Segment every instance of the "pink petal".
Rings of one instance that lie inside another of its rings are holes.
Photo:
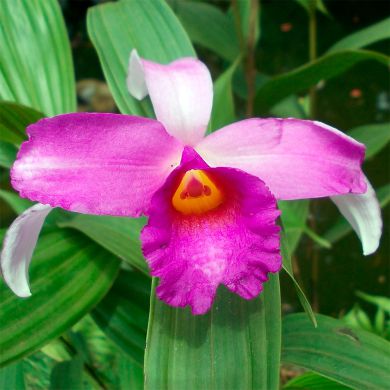
[[[46,217],[52,208],[48,206],[40,204],[36,204],[25,211],[11,224],[5,236],[0,261],[2,274],[4,279],[7,284],[15,294],[21,297],[28,297],[31,295],[28,281],[28,270],[33,251],[37,243],[38,237]]]
[[[271,118],[267,119],[253,119],[241,121],[228,126],[206,137],[196,148],[198,152],[210,166],[229,166],[239,168],[262,179],[276,197],[283,200],[321,197],[349,193],[363,193],[366,189],[366,184],[360,167],[364,157],[364,146],[341,132],[322,123],[296,119],[284,119]]]
[[[149,93],[158,120],[163,123],[169,133],[188,145],[194,145],[201,140],[205,133],[211,113],[213,94],[213,86],[210,74],[206,66],[196,58],[183,58],[166,65],[156,63],[139,58],[138,53],[134,50],[130,54],[129,71],[127,80],[129,92],[137,99],[142,99]]]
[[[223,284],[231,290],[246,299],[254,298],[261,292],[269,272],[278,272],[281,267],[281,258],[279,250],[279,228],[275,222],[279,214],[275,200],[262,181],[255,177],[235,169],[225,168],[210,168],[190,149],[185,149],[181,166],[171,174],[162,188],[154,195],[151,205],[149,222],[142,232],[143,251],[151,268],[152,275],[160,277],[160,284],[157,289],[158,297],[170,305],[178,307],[191,306],[193,314],[202,314],[208,311],[213,301],[218,285]],[[217,208],[206,213],[198,215],[184,215],[176,211],[171,204],[172,195],[176,189],[178,177],[190,169],[202,169],[214,177],[227,194],[225,202]]]
[[[154,120],[124,115],[112,114],[73,113],[42,120],[28,127],[27,131],[30,139],[23,144],[11,173],[13,186],[22,196],[54,207],[59,206],[68,210],[84,213],[124,216],[138,216],[148,207],[152,194],[162,185],[169,174],[179,162],[182,148],[179,142],[167,134],[161,124]]]
[[[375,252],[379,246],[380,238],[382,234],[382,222],[380,206],[375,194],[376,193],[366,178],[367,186],[367,190],[364,194],[335,196],[331,198],[343,215],[351,225],[362,242],[363,250],[364,255],[369,255]]]

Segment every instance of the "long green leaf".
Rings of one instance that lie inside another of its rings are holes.
[[[0,53],[0,99],[14,101],[34,108],[50,116],[62,113],[76,111],[76,99],[73,66],[70,46],[63,17],[57,0],[1,0],[0,5],[0,39],[2,46]]]
[[[191,43],[184,30],[171,9],[163,0],[145,1],[127,1],[123,0],[115,3],[109,3],[90,8],[88,12],[87,21],[88,33],[98,53],[105,76],[118,107],[122,113],[147,116],[152,114],[151,107],[144,102],[140,103],[131,97],[127,89],[126,80],[129,56],[132,49],[136,48],[142,57],[162,63],[166,63],[183,56],[196,56]]]
[[[15,193],[9,191],[1,190],[0,188],[0,198],[4,201],[14,210],[16,214],[20,214],[28,208],[32,206],[33,204],[32,202],[26,199],[22,198],[21,198]]]
[[[273,274],[264,287],[264,292],[257,298],[251,301],[246,301],[222,288],[218,292],[217,297],[210,312],[202,316],[193,316],[188,309],[175,309],[158,300],[153,290],[151,300],[151,308],[145,359],[145,389],[254,389],[275,390],[279,389],[280,311],[280,296],[278,276]]]
[[[72,214],[69,218],[58,223],[59,226],[72,228],[80,231],[95,241],[100,245],[131,265],[148,275],[148,268],[142,254],[139,236],[141,230],[145,223],[145,219],[141,218],[137,219],[105,216],[97,216],[77,214]]]
[[[366,159],[370,159],[383,149],[390,141],[390,123],[383,123],[381,124],[373,124],[361,126],[355,128],[348,132],[348,136],[349,135],[359,141],[366,145]]]
[[[180,1],[174,1],[172,7],[182,23],[188,34],[193,42],[209,49],[213,51],[225,59],[232,62],[236,59],[240,52],[237,38],[234,32],[235,27],[231,15],[226,14],[217,7],[210,4],[192,1]]]
[[[120,262],[100,247],[78,233],[64,230],[51,231],[41,236],[33,257],[30,274],[32,296],[27,299],[18,298],[2,282],[0,288],[1,295],[0,310],[0,365],[7,364],[36,350],[49,341],[57,337],[76,322],[92,308],[105,294],[115,278]]]
[[[10,102],[0,102],[0,141],[5,141],[13,144],[17,146],[27,138],[25,128],[30,124],[35,122],[43,117],[43,114],[31,108],[18,104]]]
[[[347,390],[352,388],[340,384],[329,379],[312,372],[308,372],[293,379],[283,386],[283,390]]]
[[[209,127],[212,131],[218,129],[235,121],[235,109],[232,88],[232,78],[240,60],[238,59],[224,72],[219,77],[214,84],[214,97],[211,118]]]
[[[359,49],[381,40],[390,38],[390,17],[385,19],[370,26],[360,30],[352,34],[345,37],[332,46],[328,51],[329,53],[341,50],[348,49]]]
[[[0,389],[25,390],[26,386],[25,385],[23,365],[23,361],[19,361],[8,366],[0,369]]]
[[[83,363],[81,358],[78,357],[71,360],[63,362],[58,363],[52,370],[51,377],[50,390],[82,390],[86,387],[83,386]]]
[[[359,62],[370,60],[374,60],[385,65],[389,65],[389,57],[379,53],[363,50],[343,50],[323,56],[312,62],[286,73],[272,79],[261,87],[257,92],[255,102],[256,113],[260,115],[263,111],[268,109],[278,102],[282,99],[296,93],[301,92],[317,83],[321,80],[327,80],[336,76],[344,72]]]
[[[288,275],[294,283],[299,300],[308,317],[312,323],[315,328],[317,325],[316,317],[308,300],[304,292],[298,282],[295,278],[292,265],[291,253],[289,245],[289,240],[287,239],[287,235],[284,229],[281,236],[281,250],[283,262],[283,268]]]
[[[110,339],[124,352],[136,362],[139,366],[143,366],[144,353],[146,337],[146,331],[148,320],[148,314],[150,294],[150,279],[143,275],[132,272],[128,272],[122,271],[111,289],[107,295],[92,312],[92,317],[105,334]]]
[[[352,330],[346,326],[342,321],[321,315],[317,315],[318,327],[314,329],[304,314],[294,314],[285,317],[283,324],[283,337],[282,358],[284,362],[297,365],[316,372],[344,385],[363,390],[367,389],[382,390],[387,388],[390,381],[390,343],[383,339],[366,331]]]
[[[0,141],[0,166],[6,168],[10,168],[15,160],[16,159],[17,149],[13,144],[6,142]]]

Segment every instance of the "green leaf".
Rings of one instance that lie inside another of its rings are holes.
[[[127,1],[123,0],[115,3],[109,3],[89,8],[87,18],[87,26],[89,35],[97,51],[106,78],[117,105],[122,113],[146,116],[152,116],[152,110],[146,101],[140,103],[128,94],[126,81],[128,64],[130,52],[133,48],[137,49],[140,56],[163,64],[184,56],[196,56],[191,43],[183,28],[170,8],[163,0],[156,0],[148,2],[138,1]]]
[[[177,15],[183,25],[189,36],[193,42],[209,49],[228,61],[232,62],[236,59],[240,52],[237,38],[234,32],[234,25],[232,17],[224,13],[217,7],[210,4],[192,1],[182,1],[180,0],[173,3],[172,8]]]
[[[148,321],[148,316],[150,293],[150,279],[143,275],[132,272],[122,271],[119,275],[113,286],[107,295],[92,312],[92,316],[95,321],[108,338],[112,341],[135,362],[141,367],[143,366],[145,344],[146,340],[146,332]]]
[[[377,296],[371,295],[357,290],[356,294],[357,296],[365,301],[373,304],[380,308],[384,311],[390,314],[390,299],[386,297],[382,296]]]
[[[219,288],[216,300],[208,313],[201,316],[193,316],[188,309],[172,308],[156,298],[155,290],[157,282],[154,278],[152,294],[150,317],[145,358],[145,389],[258,389],[277,390],[279,386],[280,318],[280,296],[278,275],[271,275],[270,279],[264,286],[264,292],[257,298],[248,302],[223,288]],[[240,375],[236,375],[238,366]]]
[[[373,331],[372,325],[369,317],[361,308],[358,304],[355,304],[351,311],[348,313],[343,317],[343,321],[353,328],[362,329],[371,332]]]
[[[328,231],[323,234],[323,238],[333,244],[352,232],[352,227],[344,217],[340,216],[334,224]],[[376,194],[381,207],[382,209],[390,203],[390,183],[376,190]]]
[[[255,102],[256,114],[260,115],[263,111],[268,109],[284,98],[296,93],[302,92],[322,80],[328,80],[344,72],[356,64],[363,61],[372,60],[388,65],[389,61],[389,57],[379,53],[363,50],[344,50],[322,56],[315,61],[311,62],[291,71],[275,77],[260,87],[257,91]]]
[[[50,390],[84,390],[83,381],[83,363],[82,359],[78,357],[71,360],[55,364],[57,365],[52,369],[51,377]]]
[[[34,1],[22,0],[15,6],[15,0],[1,0],[0,5],[0,39],[2,46],[0,53],[0,99],[14,101],[34,108],[50,116],[62,113],[76,111],[76,98],[74,76],[70,45],[58,0],[40,0]]]
[[[14,210],[16,214],[20,214],[28,208],[32,206],[33,204],[32,202],[26,199],[22,198],[21,198],[15,193],[9,191],[1,190],[0,188],[0,198],[4,201]]]
[[[285,385],[283,386],[283,390],[329,390],[347,390],[352,388],[340,384],[320,375],[315,373],[309,372],[294,378]]]
[[[118,374],[119,382],[119,389],[144,390],[144,383],[143,368],[129,359],[124,355],[120,357],[119,362]]]
[[[235,121],[236,118],[235,113],[234,101],[232,89],[232,78],[237,67],[240,59],[237,59],[226,71],[221,74],[214,84],[214,94],[213,105],[210,123],[211,132],[218,129]]]
[[[299,300],[308,317],[312,323],[313,326],[316,327],[317,323],[315,315],[309,302],[304,292],[297,281],[294,276],[292,265],[291,254],[292,253],[289,248],[289,242],[285,230],[282,230],[281,239],[281,249],[283,264],[283,268],[288,275],[292,280],[295,286]]]
[[[312,8],[321,12],[325,15],[329,16],[329,14],[327,10],[323,1],[324,0],[296,0],[308,13],[312,12]]]
[[[310,203],[308,200],[301,200],[297,201],[278,201],[278,207],[281,211],[281,218],[282,222],[285,232],[285,236],[288,241],[288,246],[291,254],[295,252],[296,248],[303,233],[304,228],[309,213],[309,209]]]
[[[22,299],[14,295],[2,281],[0,288],[2,299],[0,305],[0,348],[1,352],[0,365],[8,364],[38,349],[51,340],[56,338],[88,312],[105,294],[108,290],[116,276],[119,265],[119,261],[87,238],[82,236],[78,233],[64,230],[47,232],[41,235],[38,245],[35,251],[30,269],[30,277],[32,296],[27,299]]]
[[[237,2],[238,10],[241,23],[241,28],[244,41],[248,42],[250,38],[249,37],[251,33],[250,29],[252,20],[254,20],[255,25],[254,40],[254,48],[260,37],[259,8],[256,4],[257,0],[241,0]]]
[[[6,142],[0,141],[0,166],[6,168],[10,168],[15,160],[16,159],[17,149],[13,144]]]
[[[7,366],[0,369],[0,389],[25,390],[26,386],[25,385],[23,365],[22,360]]]
[[[348,132],[348,135],[352,137],[362,143],[366,145],[366,159],[370,159],[379,152],[387,145],[390,140],[390,127],[389,123],[385,123],[381,124],[373,124],[361,126],[355,128]]]
[[[344,385],[359,389],[374,389],[381,390],[387,388],[390,378],[389,368],[390,364],[390,343],[382,338],[362,330],[353,330],[346,326],[343,321],[317,314],[318,327],[314,328],[304,314],[293,314],[285,317],[283,324],[283,337],[282,360],[286,363],[297,365],[320,374]]]
[[[72,228],[80,231],[95,241],[101,246],[144,273],[148,274],[148,268],[141,251],[140,232],[145,223],[145,218],[137,218],[139,219],[124,217],[98,216],[77,214],[71,214],[70,217],[58,223],[59,226]]]
[[[37,121],[43,117],[43,114],[31,108],[16,103],[8,102],[0,102],[0,141],[5,141],[13,144],[19,146],[21,142],[27,139],[26,132],[25,130],[28,125]]]
[[[346,49],[359,49],[374,43],[381,40],[390,38],[390,17],[385,19],[370,26],[360,30],[345,37],[332,46],[328,51],[328,53]]]

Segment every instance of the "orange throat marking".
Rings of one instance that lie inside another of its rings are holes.
[[[172,198],[172,204],[175,209],[185,215],[198,214],[203,214],[218,207],[223,202],[224,198],[223,193],[204,171],[200,170],[189,170],[184,175]]]

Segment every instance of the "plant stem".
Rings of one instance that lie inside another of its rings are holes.
[[[315,246],[313,241],[310,241],[310,245],[308,249],[309,258],[311,258],[311,262],[312,306],[315,312],[319,312],[318,280],[319,278],[319,255],[318,250]],[[317,23],[316,4],[316,0],[311,0],[309,7],[309,59],[311,63],[317,59]],[[316,84],[309,90],[309,116],[311,120],[316,118],[317,95]],[[311,214],[315,217],[310,219],[310,227],[314,232],[316,228],[315,216],[316,214],[317,205],[315,201],[312,201],[310,205]]]
[[[238,4],[238,0],[231,0],[232,8],[234,16],[236,32],[239,40],[240,50],[243,59],[243,63],[246,83],[247,85],[247,94],[246,115],[248,118],[253,116],[254,107],[255,91],[256,70],[255,57],[256,33],[256,29],[258,21],[259,0],[250,0],[250,9],[248,25],[248,33],[245,37],[242,30],[242,25],[240,12]]]
[[[259,5],[257,0],[251,0],[250,12],[249,27],[246,52],[246,79],[248,91],[247,103],[246,112],[246,116],[249,118],[253,116],[255,93],[256,68],[255,61],[255,52],[256,36],[257,18]]]
[[[316,1],[312,0],[310,3],[309,12],[309,61],[311,62],[316,60],[317,56],[317,24],[316,5]],[[316,117],[316,86],[313,86],[309,92],[310,112],[309,113],[310,118],[313,119]]]

